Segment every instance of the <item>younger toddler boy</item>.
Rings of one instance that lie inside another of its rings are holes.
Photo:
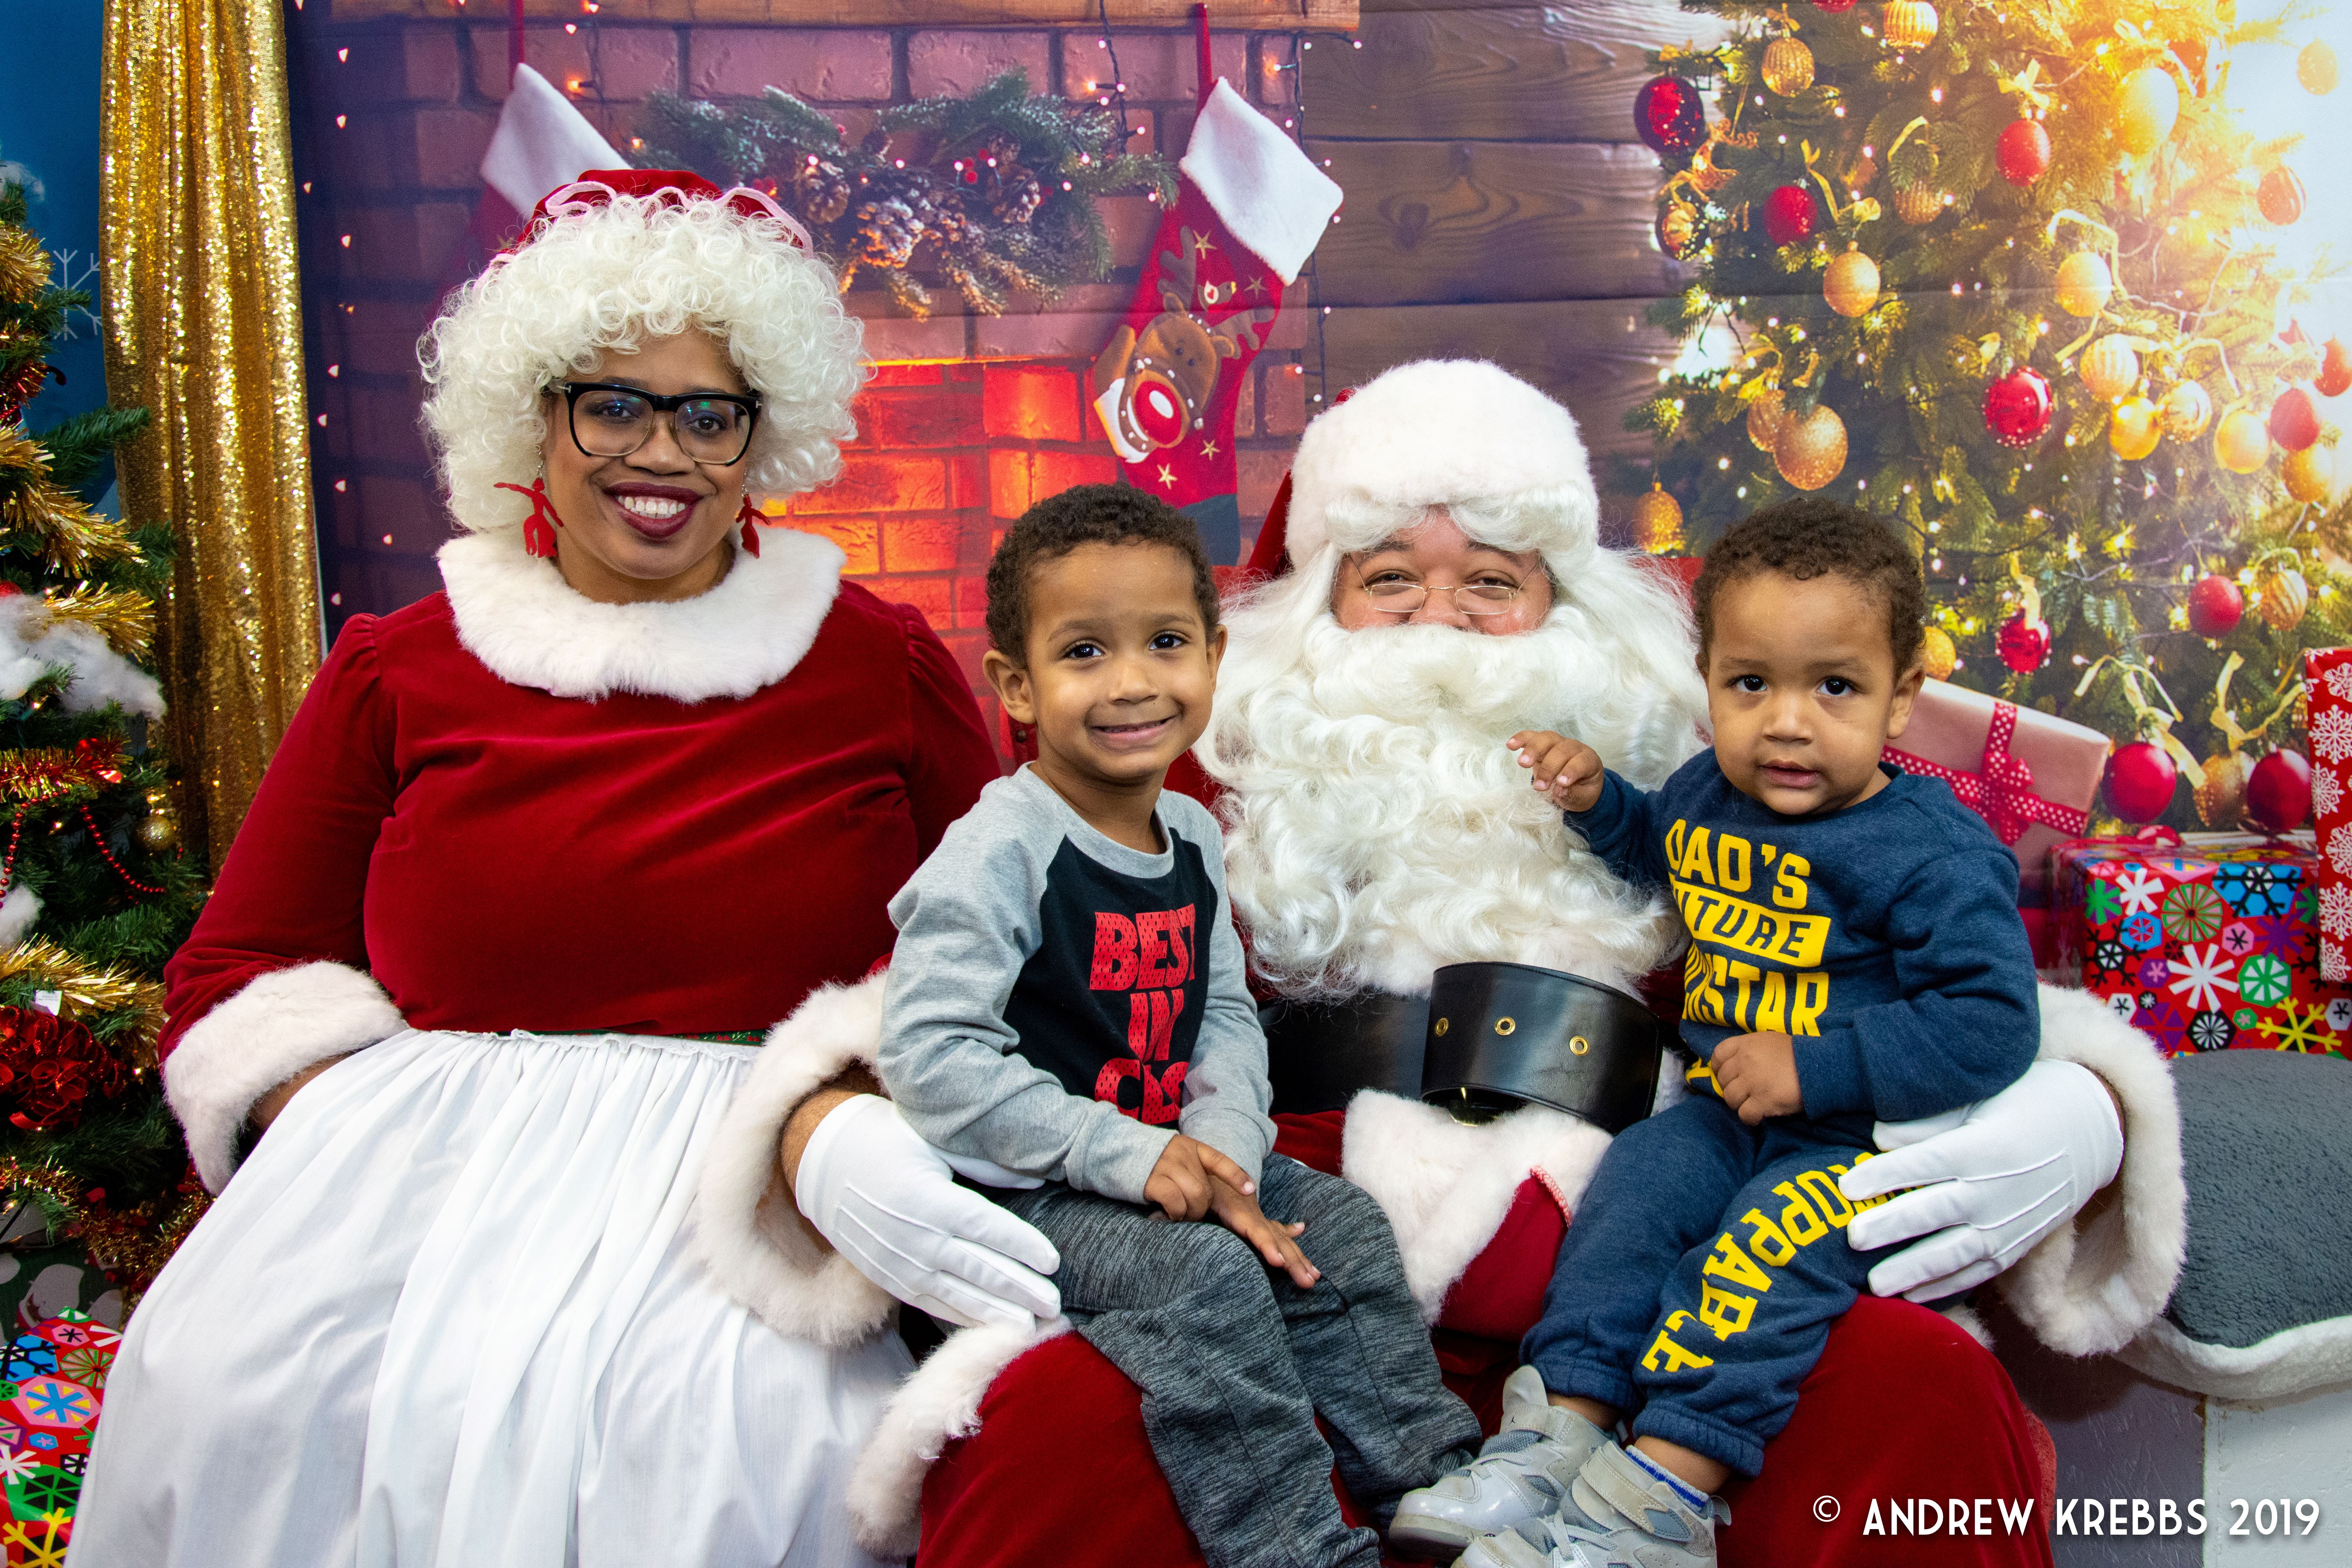
[[[1355,1497],[1384,1522],[1401,1495],[1468,1460],[1480,1434],[1470,1410],[1444,1388],[1384,1215],[1358,1187],[1273,1153],[1265,1049],[1226,904],[1219,828],[1196,801],[1161,790],[1168,767],[1204,730],[1224,637],[1212,574],[1192,521],[1152,496],[1118,486],[1082,486],[1038,504],[1014,524],[990,564],[986,671],[1010,717],[1036,733],[1037,760],[990,786],[889,905],[899,933],[887,981],[878,1074],[908,1123],[936,1146],[1045,1180],[1034,1190],[991,1194],[1055,1244],[1064,1312],[1144,1393],[1145,1428],[1178,1503],[1212,1568],[1377,1568],[1378,1539],[1344,1522],[1328,1482],[1334,1460]]]
[[[1709,554],[1693,593],[1714,743],[1650,795],[1629,786],[1584,745],[1549,732],[1521,732],[1509,742],[1594,852],[1631,884],[1670,889],[1690,934],[1681,1039],[1696,1056],[1686,1100],[1619,1134],[1600,1163],[1558,1257],[1553,1282],[1507,1394],[1510,1420],[1478,1460],[1401,1506],[1395,1533],[1420,1544],[1471,1543],[1460,1561],[1472,1568],[1594,1568],[1619,1562],[1664,1568],[1712,1563],[1725,1479],[1759,1471],[1764,1446],[1790,1418],[1798,1387],[1882,1252],[1856,1252],[1840,1233],[1853,1214],[1837,1178],[1873,1153],[1873,1122],[1926,1117],[1989,1097],[2019,1079],[2037,1053],[2039,1028],[2032,957],[2016,906],[2016,858],[1940,780],[1903,775],[1880,754],[1906,729],[1919,686],[1925,596],[1916,561],[1868,512],[1807,497],[1763,509],[1733,527]],[[1633,1412],[1630,1452],[1606,1432]]]

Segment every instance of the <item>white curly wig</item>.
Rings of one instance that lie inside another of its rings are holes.
[[[866,374],[860,323],[842,310],[831,270],[774,220],[743,216],[717,199],[669,200],[615,195],[607,205],[566,216],[463,287],[419,342],[419,355],[429,393],[423,410],[455,520],[469,531],[520,531],[530,502],[496,485],[526,484],[541,472],[545,426],[541,393],[551,383],[589,371],[602,353],[697,328],[714,336],[762,404],[749,455],[746,493],[779,497],[814,488],[840,472],[839,445],[856,435],[848,406]]]

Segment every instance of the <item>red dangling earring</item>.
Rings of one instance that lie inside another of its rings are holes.
[[[752,557],[758,557],[761,552],[756,526],[764,520],[764,513],[755,507],[747,493],[740,505],[737,517],[741,525],[740,538],[743,548]]]
[[[533,511],[523,526],[526,553],[535,558],[552,559],[557,555],[557,537],[554,530],[563,525],[545,491],[545,479],[541,475],[528,488],[502,482],[493,487],[525,496],[531,500]]]

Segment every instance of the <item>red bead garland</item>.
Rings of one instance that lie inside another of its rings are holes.
[[[89,830],[94,843],[108,864],[124,882],[136,890],[150,894],[162,894],[166,890],[159,886],[152,886],[137,881],[114,857],[87,805],[83,805],[79,809]]]

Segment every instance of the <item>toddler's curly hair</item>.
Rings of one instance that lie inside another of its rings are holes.
[[[1190,565],[1204,631],[1213,632],[1220,623],[1218,596],[1210,563],[1193,521],[1164,501],[1141,490],[1117,484],[1077,485],[1034,504],[1013,523],[992,556],[986,578],[988,599],[985,624],[993,647],[1015,663],[1025,667],[1034,569],[1090,542],[1160,545],[1179,552]]]
[[[1900,537],[1883,521],[1868,511],[1821,497],[1802,496],[1764,506],[1732,526],[1707,553],[1693,591],[1700,669],[1706,670],[1712,642],[1714,599],[1723,586],[1770,571],[1802,582],[1831,574],[1850,581],[1885,610],[1895,673],[1900,676],[1915,664],[1922,646],[1927,603],[1919,563]]]

